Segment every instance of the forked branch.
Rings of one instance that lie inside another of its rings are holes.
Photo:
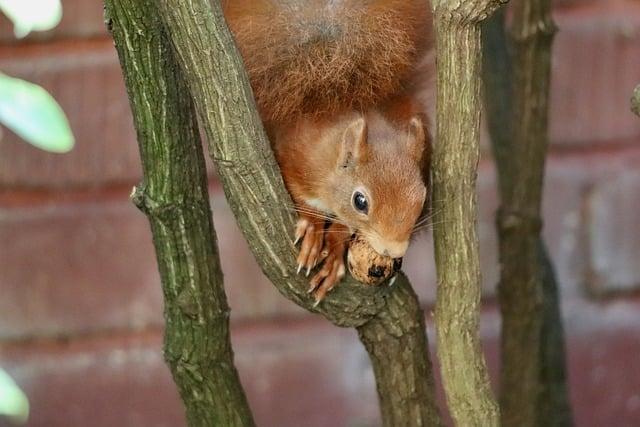
[[[209,147],[209,153],[215,164],[227,198],[239,225],[257,261],[266,275],[283,295],[308,310],[322,314],[336,325],[356,327],[372,358],[376,376],[385,426],[405,425],[410,426],[440,425],[440,420],[436,409],[422,313],[417,299],[404,275],[399,275],[394,287],[370,287],[349,279],[345,280],[315,308],[312,296],[307,293],[308,284],[305,278],[296,274],[292,236],[294,222],[292,212],[283,207],[291,204],[257,112],[246,74],[240,57],[224,20],[219,1],[197,0],[157,0],[158,8],[154,9],[161,17],[188,83]],[[389,365],[376,356],[384,352],[394,360],[403,361],[398,365]],[[395,340],[407,343],[401,347],[388,345]]]

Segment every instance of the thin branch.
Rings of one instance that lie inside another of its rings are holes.
[[[440,425],[440,420],[436,408],[429,364],[424,361],[427,351],[425,329],[400,326],[410,316],[415,324],[423,322],[421,310],[414,310],[417,302],[405,277],[400,274],[394,287],[374,287],[361,284],[350,278],[339,284],[318,307],[314,307],[314,299],[307,292],[308,284],[305,277],[296,275],[295,250],[292,239],[294,222],[290,211],[281,207],[292,204],[284,185],[257,112],[246,74],[236,47],[224,21],[219,1],[198,0],[182,1],[158,0],[159,9],[193,96],[196,108],[208,141],[210,154],[217,168],[227,199],[257,261],[266,275],[283,295],[308,310],[322,314],[336,325],[358,327],[362,336],[369,336],[368,330],[386,323],[388,340],[371,340],[369,350],[377,353],[400,330],[411,343],[411,358],[404,357],[402,366],[379,366],[376,370],[379,389],[387,384],[380,371],[411,372],[422,375],[398,390],[402,401],[386,406],[385,397],[381,392],[381,406],[385,423],[403,413],[407,414],[405,426]],[[416,419],[409,418],[409,414],[421,414]],[[408,350],[399,348],[392,351],[401,352]],[[385,412],[395,410],[395,416]],[[396,393],[395,389],[384,393]]]
[[[483,66],[484,104],[486,112],[486,120],[491,138],[493,154],[497,168],[499,193],[504,195],[510,182],[507,170],[512,154],[509,149],[511,145],[512,131],[512,62],[508,47],[507,35],[504,29],[506,6],[497,10],[494,15],[487,19],[482,28],[483,46]]]
[[[434,209],[443,225],[434,229],[435,256],[439,283],[437,296],[436,321],[438,340],[438,352],[449,409],[458,426],[498,426],[499,409],[492,395],[487,371],[479,340],[479,307],[481,292],[477,232],[476,228],[477,212],[475,186],[479,153],[479,133],[481,102],[481,41],[480,22],[497,8],[501,2],[485,0],[457,2],[433,0],[438,71],[437,90],[437,134],[434,159]]]
[[[144,174],[143,182],[134,190],[133,201],[147,215],[151,225],[165,301],[165,341],[164,354],[186,407],[189,426],[254,426],[253,420],[233,362],[233,354],[229,337],[229,311],[223,287],[223,280],[207,191],[205,165],[193,107],[187,86],[178,67],[164,31],[155,14],[149,12],[153,7],[152,0],[106,0],[106,23],[112,33],[123,69],[137,133]]]

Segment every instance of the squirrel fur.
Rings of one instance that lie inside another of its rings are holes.
[[[427,198],[430,151],[430,140],[426,113],[417,98],[415,82],[421,77],[421,60],[429,48],[432,37],[429,4],[424,0],[224,0],[223,7],[225,17],[243,57],[258,108],[266,128],[286,186],[294,201],[299,217],[295,232],[296,241],[302,241],[298,258],[299,268],[306,267],[307,275],[317,264],[324,263],[311,280],[310,289],[319,301],[345,274],[344,255],[349,238],[356,230],[379,254],[395,258],[403,256]]]

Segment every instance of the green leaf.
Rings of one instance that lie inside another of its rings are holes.
[[[10,129],[26,141],[39,148],[53,152],[62,153],[70,151],[74,144],[74,138],[65,115],[59,105],[48,92],[41,87],[23,80],[10,77],[0,73],[0,122]]]
[[[12,420],[19,423],[24,423],[27,421],[29,413],[29,403],[26,396],[15,383],[12,379],[4,370],[0,369],[0,414],[8,417]]]
[[[14,23],[14,32],[17,38],[21,38],[27,35],[32,31],[44,31],[52,29],[60,22],[62,15],[62,8],[60,0],[0,0],[0,9]]]

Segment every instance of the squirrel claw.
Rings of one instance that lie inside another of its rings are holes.
[[[308,220],[304,218],[300,218],[297,222],[295,227],[294,240],[294,245],[297,245],[305,235],[308,228],[310,224]]]
[[[314,308],[323,300],[327,293],[335,287],[345,275],[346,271],[344,260],[344,256],[346,249],[346,244],[345,235],[348,236],[343,230],[344,226],[335,223],[330,226],[331,233],[325,235],[325,243],[321,250],[318,251],[319,257],[319,262],[322,261],[322,267],[315,274],[310,282],[309,292],[314,294],[315,301]]]
[[[318,262],[318,256],[324,242],[324,221],[319,221],[309,220],[302,218],[296,223],[296,240],[302,240],[299,253],[297,258],[298,266],[297,274],[299,274],[302,268],[306,268],[306,278],[310,275],[311,271]]]
[[[316,286],[312,283],[311,283],[307,291],[308,294],[310,294],[314,292],[316,288]]]
[[[338,254],[331,253],[326,260],[321,270],[315,274],[310,283],[309,293],[313,292],[316,301],[314,307],[318,305],[324,298],[328,292],[332,290],[335,286],[345,275],[346,270],[342,257],[342,253]]]

